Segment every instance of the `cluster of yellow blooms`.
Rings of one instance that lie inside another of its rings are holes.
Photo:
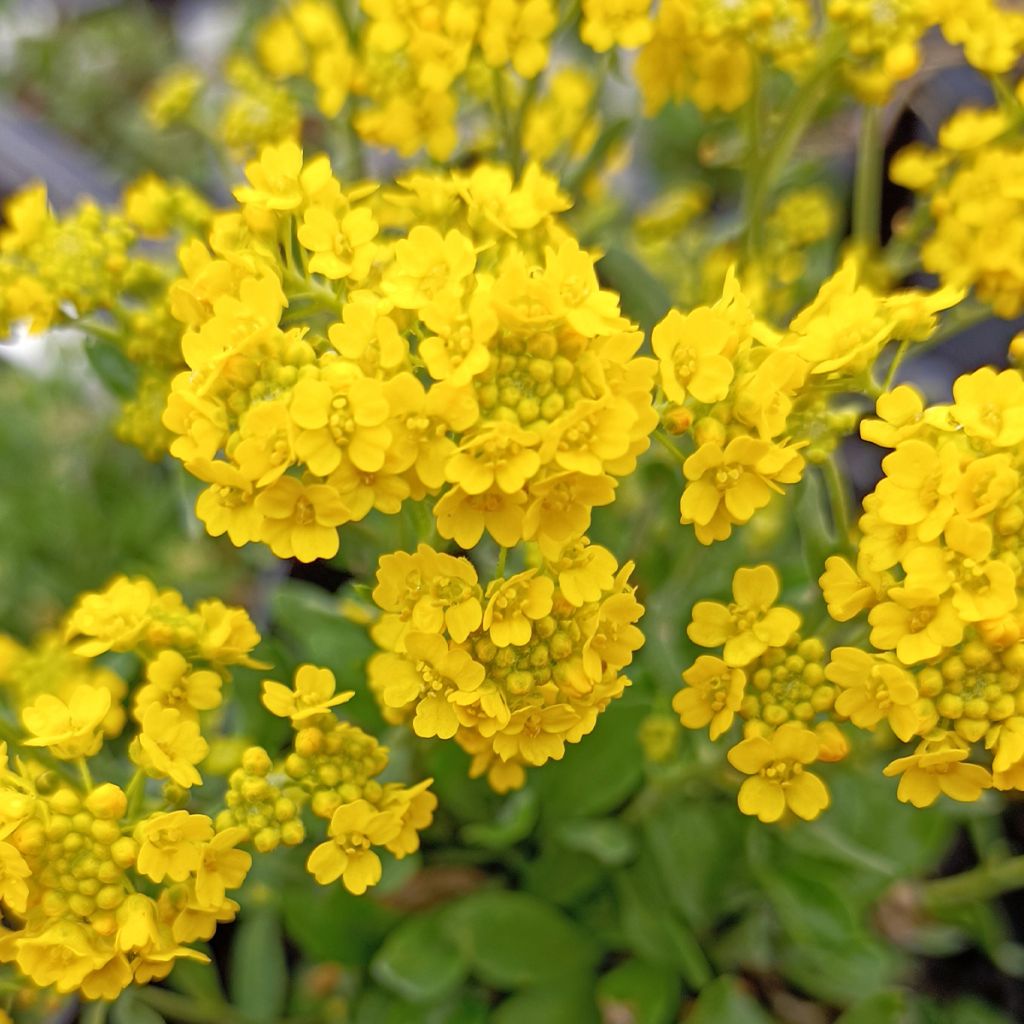
[[[636,624],[644,612],[628,582],[632,563],[619,568],[611,552],[582,538],[565,544],[544,542],[539,546],[540,564],[506,578],[501,572],[482,588],[472,563],[420,545],[414,554],[399,552],[381,557],[373,598],[384,613],[371,631],[382,651],[368,663],[368,680],[390,722],[411,721],[414,732],[423,737],[454,738],[472,757],[471,776],[485,775],[492,787],[501,793],[524,785],[525,768],[563,757],[565,744],[577,742],[593,729],[598,715],[630,682],[620,674],[644,640]]]
[[[32,185],[13,196],[4,206],[5,227],[0,228],[0,333],[7,333],[14,322],[24,322],[33,333],[68,324],[78,324],[90,337],[113,342],[135,372],[134,392],[124,395],[117,431],[122,440],[137,446],[151,459],[164,454],[170,439],[161,418],[172,376],[182,368],[180,329],[167,304],[167,289],[175,274],[168,261],[154,258],[145,247],[155,240],[192,234],[207,227],[211,209],[190,187],[145,176],[126,190],[121,211],[104,211],[87,199],[65,216],[52,212],[44,185]]]
[[[689,433],[695,448],[687,457],[677,448],[686,482],[680,504],[681,522],[691,525],[704,545],[729,537],[734,526],[745,523],[787,485],[802,478],[806,457],[817,463],[827,458],[839,435],[853,425],[845,414],[828,411],[832,395],[869,389],[871,368],[889,341],[919,342],[928,338],[938,325],[935,313],[956,303],[962,295],[951,288],[929,294],[915,289],[880,295],[861,280],[857,262],[850,258],[822,286],[816,298],[780,331],[755,318],[751,304],[732,272],[727,278],[721,299],[712,306],[700,306],[685,314],[673,309],[652,331],[652,346],[659,363],[664,424],[672,434]]]
[[[336,693],[336,677],[327,669],[305,664],[297,669],[291,688],[270,679],[263,683],[262,703],[273,714],[289,720],[294,732],[291,750],[275,763],[262,747],[250,747],[243,753],[240,766],[229,776],[225,808],[216,819],[218,828],[240,827],[259,853],[269,852],[282,843],[291,846],[301,843],[306,835],[300,813],[304,805],[327,822],[327,839],[312,851],[307,867],[321,885],[341,879],[348,890],[359,895],[380,880],[383,865],[371,846],[382,846],[399,859],[419,849],[418,831],[430,824],[437,799],[428,790],[430,779],[409,788],[399,783],[379,783],[375,778],[388,764],[388,750],[361,729],[336,717],[331,709],[351,699],[353,692]]]
[[[961,109],[941,127],[935,150],[917,142],[901,150],[893,160],[889,173],[893,181],[919,193],[926,201],[933,224],[932,232],[921,244],[921,258],[924,268],[939,275],[944,283],[970,289],[1000,317],[1015,318],[1024,308],[1024,260],[1020,259],[1024,205],[1016,182],[1024,165],[1024,148],[1019,137],[1019,123],[1024,114],[1024,90],[1020,86],[1010,100],[1014,108]]]
[[[617,477],[631,473],[657,420],[650,401],[654,361],[634,356],[644,337],[619,312],[617,296],[599,288],[593,258],[561,230],[551,215],[567,205],[553,180],[531,166],[516,187],[508,170],[485,164],[466,174],[411,175],[381,197],[365,186],[343,191],[324,156],[305,161],[296,144],[268,148],[246,168],[249,184],[236,189],[242,210],[213,219],[209,248],[196,239],[181,250],[185,276],[171,287],[171,310],[186,325],[182,349],[188,368],[175,378],[163,423],[177,436],[169,450],[210,487],[199,498],[197,512],[213,536],[226,533],[236,545],[263,540],[280,557],[329,558],[339,550],[337,527],[376,510],[396,514],[405,500],[441,494],[433,509],[440,534],[469,549],[487,532],[506,548],[525,538],[562,543],[587,529],[591,507],[612,502]]]
[[[920,806],[932,803],[941,792],[959,800],[974,800],[983,788],[1016,789],[1024,787],[1024,622],[1019,601],[1022,570],[1020,539],[1024,515],[1020,487],[1024,433],[1024,379],[1019,371],[984,368],[955,381],[952,404],[926,407],[916,390],[904,384],[879,398],[876,418],[862,423],[863,438],[893,451],[882,462],[884,478],[865,500],[855,566],[838,556],[828,560],[821,583],[831,616],[842,623],[867,612],[872,652],[842,647],[833,652],[829,675],[851,692],[846,712],[854,724],[870,730],[886,719],[899,740],[916,743],[913,753],[894,761],[886,771],[900,776],[899,797]],[[991,768],[967,760],[973,755],[982,757]]]
[[[778,604],[779,577],[770,565],[738,569],[733,577],[731,603],[700,601],[693,608],[687,634],[693,643],[704,648],[721,648],[721,655],[700,655],[682,675],[685,686],[674,695],[673,706],[684,726],[693,729],[708,728],[712,741],[727,733],[738,714],[743,722],[743,739],[729,750],[728,761],[747,776],[737,796],[741,810],[766,822],[778,821],[787,810],[804,819],[815,819],[829,804],[829,792],[820,778],[805,768],[816,761],[840,761],[850,749],[831,716],[842,696],[826,674],[824,645],[816,638],[802,638],[799,632],[802,618],[792,609]]]
[[[295,747],[280,770],[291,782],[274,800],[270,758],[259,748],[249,748],[231,781],[225,809],[214,815],[190,810],[192,788],[204,784],[199,769],[211,751],[207,740],[234,666],[263,667],[250,656],[260,637],[245,611],[209,599],[189,608],[175,590],[159,590],[147,580],[121,577],[103,591],[84,595],[66,618],[60,638],[48,635],[31,651],[4,637],[0,651],[0,676],[20,725],[6,721],[0,761],[0,891],[9,925],[0,936],[0,956],[38,986],[93,999],[113,999],[126,985],[165,978],[179,958],[207,959],[189,943],[210,939],[218,923],[232,920],[240,907],[227,893],[242,886],[253,858],[238,846],[250,840],[259,852],[273,848],[276,837],[295,843],[305,836],[296,810],[308,795],[314,813],[330,820],[326,841],[311,852],[308,869],[323,884],[342,877],[349,890],[360,892],[380,878],[380,863],[369,844],[381,844],[400,857],[418,848],[417,830],[430,823],[434,802],[425,782],[411,788],[371,780],[386,764],[387,752],[361,731],[334,718],[331,708],[351,695],[334,696],[334,678],[327,670],[301,666],[293,690],[267,681],[263,701],[273,713],[291,718],[296,730]],[[105,743],[118,744],[127,722],[125,681],[100,660],[107,652],[130,653],[141,663],[141,678],[132,695],[127,758],[137,770],[124,784],[94,780],[94,771],[110,769]],[[147,788],[147,778],[164,783],[159,794]]]

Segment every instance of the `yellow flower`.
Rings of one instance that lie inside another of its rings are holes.
[[[72,642],[72,652],[85,657],[94,657],[109,650],[125,651],[132,648],[148,625],[150,609],[157,597],[156,587],[148,580],[118,577],[103,591],[83,596],[69,617],[65,632],[65,639]],[[86,638],[77,641],[79,635]]]
[[[700,729],[710,725],[709,735],[712,740],[716,740],[729,729],[741,705],[747,680],[742,669],[729,666],[719,658],[701,654],[692,665],[681,674],[688,687],[678,691],[673,698],[672,706],[679,716],[683,725],[691,729]]]
[[[799,479],[803,468],[803,458],[792,449],[777,445],[770,441],[747,436],[732,438],[724,448],[715,441],[707,441],[688,457],[683,468],[688,483],[680,500],[681,523],[693,523],[698,540],[705,544],[728,538],[733,525],[747,522],[756,511],[767,505],[779,483],[792,483]]]
[[[421,543],[414,554],[398,552],[381,557],[376,575],[377,583],[372,596],[377,605],[387,613],[399,616],[405,629],[416,632],[437,633],[447,630],[453,640],[460,644],[480,625],[483,613],[480,589],[475,569],[469,560],[437,552]]]
[[[709,404],[720,401],[726,397],[735,372],[732,360],[738,341],[735,323],[724,312],[703,305],[685,315],[674,309],[653,329],[651,340],[653,351],[660,361],[662,387],[669,401],[681,404],[691,395],[700,403]]]
[[[878,602],[878,593],[845,558],[838,556],[829,556],[825,562],[825,571],[818,581],[830,615],[835,620],[841,622],[848,621]]]
[[[313,850],[307,861],[307,869],[320,885],[327,885],[341,878],[346,889],[358,896],[378,882],[381,876],[381,861],[370,846],[393,842],[402,830],[402,818],[393,810],[379,811],[367,801],[361,799],[343,805],[334,812],[328,831],[330,839]]]
[[[698,602],[693,608],[687,634],[694,643],[704,647],[724,646],[723,656],[725,663],[731,666],[746,666],[769,648],[784,646],[800,625],[800,615],[786,607],[773,607],[779,593],[779,577],[769,564],[752,568],[738,568],[734,574],[732,588],[734,601],[728,605],[707,601]]]
[[[948,597],[939,598],[926,592],[917,594],[902,587],[888,589],[887,600],[874,606],[867,617],[872,627],[870,638],[872,645],[881,650],[895,650],[897,657],[903,664],[910,665],[938,655],[945,649],[956,646],[963,637],[964,625]]]
[[[315,254],[309,260],[309,271],[332,280],[347,278],[360,282],[368,275],[376,250],[373,241],[379,229],[370,210],[364,207],[348,210],[339,216],[331,209],[319,205],[308,207],[305,211],[302,225],[298,228],[298,238],[301,245]]]
[[[26,879],[31,877],[32,871],[22,855],[10,842],[0,841],[0,898],[10,910],[19,915],[25,915],[29,894]]]
[[[879,419],[863,419],[860,425],[860,435],[864,440],[886,448],[897,448],[900,443],[913,437],[918,433],[923,423],[924,403],[918,392],[909,385],[901,384],[892,390],[881,395],[877,400],[876,407]]]
[[[937,449],[922,440],[911,439],[902,442],[881,464],[886,477],[876,487],[877,516],[893,525],[915,526],[918,539],[927,542],[939,536],[954,512],[953,496],[959,483],[960,469],[958,458],[952,444]]]
[[[500,420],[466,440],[448,462],[445,473],[448,481],[458,484],[467,495],[480,495],[495,487],[503,493],[512,494],[519,492],[540,467],[541,457],[535,450],[541,440],[538,434]]]
[[[279,144],[265,146],[257,159],[249,162],[245,170],[249,185],[236,187],[232,193],[240,203],[273,211],[288,211],[297,209],[311,196],[316,194],[331,179],[331,169],[327,156],[320,156],[303,165],[303,152],[294,141],[286,141]]]
[[[580,32],[581,40],[601,54],[616,46],[631,49],[641,46],[649,41],[653,32],[653,25],[649,16],[650,0],[582,0],[583,23]]]
[[[153,778],[168,778],[176,784],[185,788],[202,784],[202,778],[195,766],[205,758],[210,748],[202,736],[197,722],[182,715],[177,709],[164,707],[155,703],[147,708],[141,720],[141,730],[129,746],[131,760]]]
[[[172,650],[164,650],[146,668],[146,684],[135,693],[135,717],[141,720],[150,706],[155,704],[162,707],[175,708],[187,717],[195,717],[195,712],[210,710],[220,706],[222,699],[221,693],[222,679],[217,673],[209,670],[190,671],[191,666],[179,652]]]
[[[15,957],[18,969],[42,990],[53,985],[59,993],[68,993],[79,989],[87,975],[103,965],[107,959],[95,946],[94,932],[83,924],[68,920],[57,920],[40,931],[20,937],[17,943]]]
[[[214,837],[212,820],[205,815],[193,814],[183,810],[169,812],[153,814],[140,823],[135,830],[135,836],[140,845],[136,865],[138,871],[155,882],[160,883],[166,878],[179,883],[196,872],[200,864],[203,846]]]
[[[251,854],[234,848],[248,837],[248,829],[236,825],[221,831],[202,847],[195,879],[195,893],[197,902],[213,910],[219,909],[224,905],[226,889],[235,889],[241,886],[252,863]]]
[[[407,238],[396,243],[394,249],[394,262],[388,269],[383,284],[384,291],[399,308],[421,310],[435,301],[441,301],[445,296],[462,294],[466,279],[473,273],[476,263],[476,256],[472,242],[467,236],[453,229],[443,236],[433,228],[421,225],[413,228]]]
[[[496,486],[480,494],[469,494],[461,486],[457,485],[450,488],[433,507],[438,530],[442,537],[453,539],[466,551],[477,545],[485,529],[498,544],[504,547],[512,547],[523,538],[523,506],[525,498],[521,491],[509,495]]]
[[[1000,448],[1014,448],[1024,442],[1024,380],[1018,371],[1009,369],[998,373],[989,366],[975,372],[961,376],[953,384],[954,403],[949,411],[953,420],[961,425],[966,435]]]
[[[102,724],[110,709],[112,695],[108,689],[81,684],[73,690],[67,703],[60,698],[44,693],[22,711],[22,720],[31,737],[23,741],[25,746],[34,747],[46,746],[57,758],[68,760],[95,755],[102,743]]]
[[[978,799],[982,791],[992,786],[990,773],[983,767],[966,761],[970,750],[955,734],[941,731],[923,739],[913,754],[893,761],[883,770],[886,776],[901,776],[897,792],[898,799],[918,807],[929,807],[941,793],[961,802],[972,802]]]
[[[540,546],[550,570],[557,575],[559,592],[574,608],[599,599],[603,593],[611,589],[618,566],[614,557],[605,547],[591,544],[585,536],[565,544],[550,541],[541,536]]]
[[[336,683],[334,674],[328,669],[307,664],[299,667],[294,674],[294,689],[290,689],[279,682],[268,680],[263,681],[262,703],[271,713],[283,718],[290,718],[294,724],[327,712],[331,708],[347,702],[354,696],[354,691],[348,691],[335,695]]]
[[[921,720],[915,708],[919,695],[913,676],[898,664],[853,647],[840,647],[832,650],[830,662],[825,670],[825,677],[843,688],[835,703],[835,711],[849,718],[858,727],[872,731],[882,719],[886,719],[896,736],[905,742],[920,730]]]
[[[819,777],[804,768],[819,758],[820,741],[815,733],[798,723],[785,723],[769,737],[751,735],[729,750],[728,759],[733,766],[750,777],[743,782],[738,795],[738,804],[741,811],[766,823],[778,821],[788,809],[806,821],[817,817],[830,803],[828,791]]]
[[[506,579],[496,579],[489,584],[486,595],[487,603],[483,613],[482,627],[489,632],[490,640],[499,648],[511,645],[524,646],[530,642],[533,630],[533,622],[550,614],[555,583],[547,577],[537,576],[537,569],[530,569]]]
[[[383,702],[390,707],[400,710],[415,701],[414,731],[421,737],[436,736],[447,739],[455,735],[459,724],[451,702],[453,694],[475,692],[484,681],[485,669],[464,650],[449,646],[443,638],[433,634],[411,633],[405,637],[405,655],[384,655],[372,666],[379,669],[383,678]]]
[[[284,476],[258,495],[255,501],[255,508],[265,519],[261,535],[276,556],[283,558],[294,557],[303,562],[311,562],[319,558],[331,558],[337,553],[339,546],[337,527],[351,519],[349,510],[336,490],[329,485],[318,483],[305,484],[294,477]]]

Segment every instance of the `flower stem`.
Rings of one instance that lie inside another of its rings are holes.
[[[655,430],[652,436],[668,451],[681,466],[686,462],[687,457],[672,440],[671,438],[660,430]]]
[[[867,105],[863,108],[855,171],[852,222],[852,237],[862,255],[872,254],[877,251],[880,240],[880,228],[883,145],[881,134],[880,109],[874,105]]]
[[[954,876],[938,879],[924,883],[921,888],[922,903],[928,909],[933,911],[981,902],[1010,891],[1024,887],[1024,854],[982,865]]]
[[[509,549],[505,546],[500,547],[495,570],[495,578],[499,579],[504,577],[506,563]]]
[[[840,474],[837,459],[833,453],[821,466],[822,473],[828,494],[833,523],[838,542],[844,550],[850,549],[850,525],[848,509],[848,497],[846,489]]]

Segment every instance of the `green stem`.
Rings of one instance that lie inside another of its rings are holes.
[[[880,111],[877,106],[867,105],[863,109],[855,170],[852,221],[852,235],[855,244],[863,254],[872,254],[877,250],[880,239],[880,228],[883,146]]]
[[[505,157],[509,163],[513,165],[513,141],[511,137],[512,126],[502,69],[494,68],[492,74],[492,79],[495,117],[497,131],[501,139]]]
[[[763,218],[757,208],[758,192],[761,182],[759,166],[763,156],[763,130],[766,107],[763,83],[764,73],[760,62],[755,60],[752,69],[751,94],[747,106],[746,127],[745,182],[746,190],[743,201],[746,224],[746,258],[751,263],[755,262],[763,246]]]
[[[74,324],[85,333],[98,340],[108,341],[119,346],[124,340],[123,332],[119,329],[93,320],[81,319]]]
[[[897,371],[903,360],[909,347],[909,342],[904,340],[899,345],[886,374],[882,387],[883,392],[889,391],[893,384]]]
[[[505,546],[500,547],[495,570],[495,578],[499,579],[504,577],[507,558],[509,549]]]
[[[141,807],[145,792],[145,775],[142,769],[138,767],[128,784],[125,791],[127,802],[126,816],[130,821],[137,815]]]
[[[681,466],[684,465],[687,459],[687,455],[678,448],[671,438],[660,430],[655,430],[652,436],[668,451]]]
[[[179,1021],[183,1024],[242,1024],[247,1019],[225,1003],[202,1003],[188,997],[160,988],[148,986],[135,988],[134,993],[136,998],[164,1016]]]
[[[832,77],[835,73],[839,49],[836,44],[826,47],[822,60],[800,85],[782,114],[778,128],[768,145],[753,163],[747,206],[747,232],[753,232],[755,240],[759,237],[765,216],[768,200],[776,183],[824,99],[828,96]],[[748,251],[757,247],[748,244]]]
[[[106,1021],[110,1004],[104,1001],[83,1002],[80,1009],[79,1018],[81,1024],[102,1024]]]
[[[90,793],[94,787],[92,776],[87,763],[84,757],[79,757],[76,763],[78,768],[85,792]]]
[[[982,902],[1010,891],[1024,887],[1024,854],[982,865],[961,874],[924,883],[921,888],[922,903],[928,909],[933,911]]]
[[[838,541],[844,550],[849,550],[851,545],[850,534],[850,525],[848,509],[848,495],[840,474],[836,457],[832,454],[821,466],[822,472],[828,495],[833,522]]]

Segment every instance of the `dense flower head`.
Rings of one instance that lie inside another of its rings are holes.
[[[1000,788],[1017,788],[1023,781],[1024,746],[1018,744],[1021,672],[1024,662],[1020,600],[1020,530],[1024,517],[1020,490],[1023,382],[1019,371],[984,368],[956,379],[951,403],[929,406],[906,384],[879,398],[876,418],[863,422],[863,437],[892,450],[882,461],[883,479],[864,501],[855,560],[832,557],[820,582],[831,617],[843,622],[866,615],[872,651],[838,647],[825,674],[844,689],[835,706],[859,727],[872,730],[885,720],[900,740],[919,744],[915,753],[893,761],[892,773],[902,773],[899,797],[922,806],[942,794],[970,801],[992,780]]]
[[[247,183],[234,191],[243,208],[215,220],[207,247],[196,241],[181,251],[184,277],[171,288],[172,311],[185,324],[182,350],[189,369],[175,377],[163,422],[176,437],[170,451],[208,486],[197,502],[197,513],[214,536],[226,533],[234,544],[265,541],[279,557],[330,558],[339,550],[337,527],[376,511],[397,514],[404,501],[439,496],[434,510],[440,534],[469,549],[486,533],[505,546],[549,535],[565,542],[588,528],[590,507],[611,502],[617,477],[630,472],[656,422],[649,395],[654,363],[636,354],[643,338],[619,312],[617,297],[599,286],[592,256],[565,235],[553,218],[566,205],[553,180],[531,165],[517,183],[506,168],[483,164],[468,172],[403,179],[395,191],[343,190],[325,157],[306,158],[294,142],[266,148],[246,168]],[[404,228],[401,221],[420,210],[427,187],[448,193],[444,213]]]
[[[485,775],[499,792],[523,785],[525,767],[563,757],[565,743],[577,742],[594,727],[598,713],[629,684],[620,674],[644,640],[635,623],[644,612],[627,581],[631,566],[618,567],[612,555],[599,546],[577,542],[550,555],[542,547],[539,566],[507,577],[499,573],[482,594],[468,560],[451,558],[421,544],[415,555],[398,554],[382,557],[375,597],[385,613],[373,626],[373,637],[385,650],[370,659],[369,681],[388,720],[411,722],[416,735],[453,739],[473,755],[472,775]],[[408,564],[401,601],[388,582],[402,561]],[[462,613],[449,628],[445,597],[457,596]]]
[[[260,666],[250,655],[260,638],[246,612],[212,600],[189,606],[176,590],[158,590],[148,579],[120,577],[103,591],[83,595],[69,614],[62,634],[46,634],[30,649],[0,638],[0,680],[13,717],[24,731],[0,751],[0,897],[13,922],[0,955],[37,986],[112,1001],[125,986],[164,979],[179,958],[206,959],[191,943],[210,939],[218,923],[233,920],[239,906],[228,894],[243,885],[253,858],[245,844],[260,853],[305,841],[304,808],[328,822],[341,807],[364,802],[388,818],[386,848],[397,858],[414,852],[436,802],[425,781],[412,786],[376,780],[388,763],[387,749],[358,727],[338,719],[332,710],[352,695],[337,694],[333,673],[314,665],[299,666],[292,687],[265,682],[264,701],[269,711],[291,721],[294,741],[275,761],[262,747],[245,748],[229,774],[223,798],[209,793],[202,784],[218,772],[235,740],[223,735],[219,706],[231,690],[231,666]],[[141,666],[129,716],[126,709],[127,685],[118,673],[93,661],[111,651],[135,657]],[[102,780],[117,762],[105,744],[123,730],[129,733],[125,777]],[[371,874],[344,878],[352,891],[361,891],[374,880]]]
[[[652,330],[652,347],[659,364],[662,420],[669,432],[686,435],[690,454],[679,451],[685,483],[680,502],[680,522],[691,525],[702,544],[728,539],[734,527],[746,523],[778,494],[803,477],[807,459],[821,463],[831,454],[845,417],[830,412],[828,403],[832,394],[864,386],[876,360],[891,341],[908,343],[925,340],[937,327],[936,313],[955,304],[963,296],[952,288],[929,293],[913,290],[881,295],[864,282],[857,261],[850,258],[823,284],[814,300],[790,320],[787,328],[779,331],[755,316],[752,300],[731,268],[727,274],[719,301],[684,314],[674,309]]]
[[[733,576],[733,602],[699,601],[693,606],[687,635],[699,647],[722,649],[720,654],[702,654],[681,674],[684,685],[675,695],[671,704],[686,728],[707,729],[713,741],[728,733],[737,719],[743,722],[744,739],[728,752],[731,764],[755,778],[740,789],[739,809],[766,822],[779,820],[787,806],[800,817],[815,818],[828,804],[827,790],[817,776],[808,776],[809,781],[795,781],[805,765],[814,760],[831,761],[841,760],[850,748],[834,724],[837,689],[826,670],[826,648],[818,638],[800,636],[801,616],[791,608],[776,604],[780,587],[777,572],[769,565],[739,568]]]

